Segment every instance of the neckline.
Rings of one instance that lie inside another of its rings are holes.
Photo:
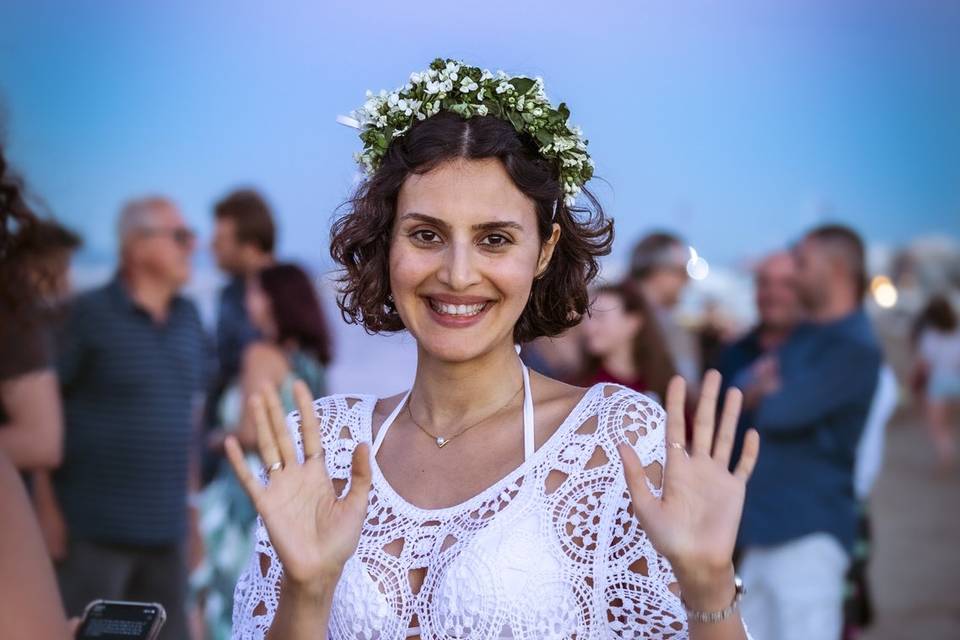
[[[383,473],[371,450],[370,461],[374,484],[386,494],[391,501],[401,504],[405,508],[425,516],[440,518],[453,512],[461,510],[473,503],[481,501],[515,480],[530,468],[535,466],[551,447],[564,436],[572,419],[580,413],[582,409],[603,384],[596,384],[587,389],[550,437],[523,462],[508,473],[475,495],[451,506],[429,509],[413,504],[398,493]],[[377,400],[377,396],[367,396],[373,400],[370,411],[366,413],[366,428],[372,439],[372,419]]]

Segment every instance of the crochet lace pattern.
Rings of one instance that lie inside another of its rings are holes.
[[[681,639],[687,637],[686,617],[680,599],[668,588],[676,580],[666,559],[657,553],[634,516],[616,445],[628,441],[647,468],[649,476],[659,482],[665,461],[665,412],[649,397],[617,385],[597,384],[587,392],[553,435],[521,466],[473,498],[453,507],[426,510],[406,502],[391,488],[374,461],[372,490],[358,549],[346,565],[335,591],[327,636],[333,640],[397,640],[418,633],[423,639],[543,639],[648,638]],[[235,591],[234,639],[264,639],[277,609],[283,569],[262,522],[258,520],[255,552]],[[371,442],[371,420],[377,398],[366,395],[333,395],[315,401],[330,477],[349,481],[351,454],[357,442]],[[288,416],[288,427],[298,434],[299,415]],[[647,480],[655,495],[660,496],[660,487]]]

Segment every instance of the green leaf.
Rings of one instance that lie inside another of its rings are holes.
[[[523,77],[511,78],[509,82],[510,82],[518,93],[519,94],[524,94],[528,91],[535,85],[535,81],[529,78]]]

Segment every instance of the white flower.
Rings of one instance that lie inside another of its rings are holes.
[[[437,93],[440,91],[441,87],[439,83],[434,81],[428,81],[426,84],[425,91],[428,95],[432,95]]]
[[[484,68],[481,72],[481,80],[483,81],[490,80],[494,78],[494,76],[489,70],[485,69]]]
[[[488,112],[488,108],[484,105],[482,104],[477,107],[477,114],[481,116],[486,116]]]
[[[495,89],[496,94],[502,94],[509,91],[513,89],[512,85],[508,82],[504,80],[504,81],[500,82]]]
[[[517,99],[516,103],[516,107],[518,111],[523,111],[525,102],[525,97],[526,96],[522,95]]]
[[[543,109],[539,107],[535,107],[533,110],[533,115],[538,117],[543,115]]]

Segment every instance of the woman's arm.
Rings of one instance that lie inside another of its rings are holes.
[[[274,389],[278,388],[289,371],[289,367],[280,349],[274,345],[264,342],[255,342],[248,346],[243,355],[241,373],[242,410],[240,421],[234,434],[244,451],[255,451],[257,446],[256,423],[248,400],[268,386]]]
[[[744,501],[745,487],[759,452],[759,437],[755,430],[748,431],[740,459],[733,472],[729,471],[731,450],[743,396],[736,388],[728,391],[720,421],[715,416],[721,379],[715,370],[705,376],[694,422],[692,439],[688,443],[685,426],[685,384],[679,377],[672,380],[668,391],[665,430],[661,417],[653,430],[661,438],[654,459],[664,463],[652,478],[639,453],[627,443],[618,444],[633,513],[656,552],[670,563],[669,571],[675,576],[682,602],[688,610],[705,614],[722,612],[733,605],[736,593],[732,557]],[[743,640],[748,637],[738,611],[733,609],[723,621],[698,623],[695,616],[688,616],[689,637],[693,640]]]
[[[0,504],[4,505],[4,523],[0,530],[0,616],[3,637],[9,640],[68,640],[70,634],[49,558],[43,546],[41,534],[33,515],[21,479],[9,461],[0,453]]]
[[[52,370],[46,369],[31,372],[0,382],[0,401],[9,418],[0,431],[0,450],[18,470],[48,469],[55,468],[61,463],[63,430],[61,403],[56,375]]]

